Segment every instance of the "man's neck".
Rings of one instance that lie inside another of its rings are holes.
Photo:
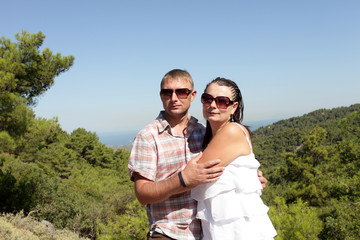
[[[187,127],[187,123],[188,123],[190,117],[188,113],[186,113],[182,115],[178,115],[174,116],[174,115],[171,116],[166,113],[164,113],[164,116],[166,120],[167,120],[173,131],[174,131],[179,134],[184,135],[185,135],[185,131]]]

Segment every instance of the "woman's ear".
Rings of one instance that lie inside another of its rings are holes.
[[[231,114],[234,114],[239,104],[239,102],[236,102],[232,105],[233,107],[231,111]]]

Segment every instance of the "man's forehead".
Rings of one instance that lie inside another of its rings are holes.
[[[181,86],[179,85],[186,87],[191,87],[191,85],[189,81],[185,78],[177,77],[179,78],[169,78],[164,81],[164,86],[171,85],[177,85]]]

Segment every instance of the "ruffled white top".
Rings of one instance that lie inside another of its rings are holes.
[[[198,201],[197,216],[202,222],[204,240],[216,239],[217,240],[230,239],[243,240],[272,239],[276,236],[276,232],[267,214],[269,208],[265,205],[260,197],[262,187],[257,175],[257,170],[261,164],[255,159],[255,155],[252,153],[246,156],[240,156],[233,160],[225,169],[219,180],[213,183],[202,184],[191,190],[191,194],[194,199]],[[238,124],[244,132],[249,143],[252,152],[250,141],[242,125]]]

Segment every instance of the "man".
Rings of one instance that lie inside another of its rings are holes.
[[[196,95],[192,78],[188,72],[180,69],[173,69],[162,78],[160,95],[164,109],[155,120],[139,132],[134,141],[129,161],[129,167],[131,178],[135,183],[135,192],[138,199],[141,204],[147,205],[147,212],[150,225],[150,230],[148,234],[148,239],[201,239],[201,227],[200,222],[196,217],[196,201],[192,199],[189,190],[199,184],[213,182],[219,179],[225,168],[214,166],[221,161],[217,159],[201,164],[197,163],[201,156],[203,138],[205,133],[205,127],[187,112]],[[264,186],[267,180],[260,175],[260,179]]]

